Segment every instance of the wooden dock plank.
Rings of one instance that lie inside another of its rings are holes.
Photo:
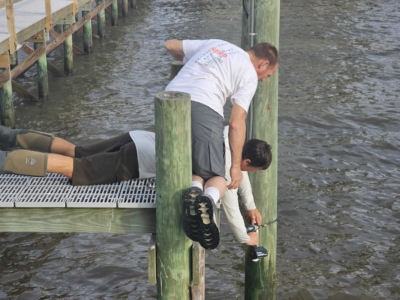
[[[86,232],[109,233],[154,233],[156,230],[156,214],[155,209],[108,209],[102,208],[92,209],[78,208],[74,209],[56,208],[0,208],[0,232]]]

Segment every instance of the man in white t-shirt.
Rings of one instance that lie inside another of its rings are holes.
[[[11,129],[0,125],[0,173],[39,176],[44,176],[48,173],[57,173],[68,177],[73,185],[105,184],[134,179],[153,178],[156,174],[155,136],[153,132],[137,130],[112,138],[92,144],[81,146],[75,145],[65,140],[47,133],[21,129]],[[238,242],[254,245],[258,245],[258,235],[254,232],[247,234],[243,219],[240,212],[238,200],[238,192],[246,209],[246,214],[250,224],[256,223],[261,224],[262,219],[255,205],[248,176],[246,171],[251,172],[265,169],[270,165],[272,158],[269,145],[263,141],[254,139],[246,142],[243,149],[243,155],[241,161],[241,168],[243,175],[243,179],[238,189],[230,189],[225,195],[222,202],[227,216],[228,222]],[[228,126],[224,130],[226,153],[226,168],[228,183],[230,179],[229,171],[230,167],[230,151],[227,137],[228,133]],[[192,240],[198,240],[198,236],[192,236]]]
[[[269,43],[259,43],[247,51],[225,41],[219,40],[168,40],[164,46],[174,58],[186,63],[173,80],[166,86],[166,91],[174,91],[185,92],[191,94],[192,148],[192,187],[185,192],[184,199],[186,207],[184,219],[184,231],[189,238],[196,237],[202,246],[207,249],[217,248],[219,241],[219,230],[215,222],[214,214],[217,203],[223,196],[226,189],[237,189],[241,182],[243,177],[240,166],[246,128],[245,121],[248,109],[257,87],[257,81],[263,81],[275,73],[279,65],[279,55],[277,49]],[[231,159],[231,164],[229,172],[231,179],[227,186],[225,175],[223,126],[224,122],[223,107],[229,98],[233,106],[229,122],[229,139]]]

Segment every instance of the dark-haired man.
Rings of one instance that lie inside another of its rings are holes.
[[[245,121],[248,108],[256,90],[258,81],[264,81],[275,73],[279,65],[279,55],[277,49],[269,43],[259,43],[247,51],[223,40],[167,40],[164,46],[174,58],[185,63],[182,69],[166,88],[166,91],[176,91],[185,92],[191,94],[192,148],[192,186],[186,192],[184,196],[186,211],[184,218],[184,231],[189,238],[197,236],[201,245],[207,249],[216,248],[219,242],[219,229],[214,220],[214,213],[219,199],[223,197],[226,189],[234,189],[238,188],[243,177],[240,166],[246,128]],[[229,98],[233,106],[229,122],[229,141],[231,157],[231,163],[229,173],[232,180],[226,185],[225,170],[223,126],[224,122],[223,107]]]
[[[155,143],[155,136],[153,132],[137,130],[112,138],[92,144],[83,146],[78,146],[63,139],[50,134],[31,130],[19,129],[11,129],[0,125],[0,174],[13,174],[37,176],[44,176],[48,173],[57,173],[68,177],[73,185],[107,184],[126,180],[150,178],[155,177],[156,170]],[[272,158],[270,147],[266,142],[254,139],[246,142],[243,151],[243,156],[241,162],[244,178],[238,190],[230,190],[222,201],[225,209],[229,224],[238,241],[250,245],[257,245],[259,236],[255,233],[247,234],[239,208],[237,193],[240,194],[247,211],[247,216],[251,225],[255,222],[261,224],[261,217],[255,205],[246,171],[252,172],[265,169],[270,165]],[[229,181],[229,172],[230,158],[228,153],[227,158],[227,177]],[[226,143],[226,150],[229,154],[229,143]],[[228,127],[225,127],[225,134],[228,135]],[[192,236],[192,240],[197,240],[198,236]]]

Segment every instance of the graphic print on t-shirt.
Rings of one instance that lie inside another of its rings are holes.
[[[236,51],[231,52],[234,49],[227,49],[221,50],[221,48],[226,48],[227,44],[226,43],[222,43],[220,44],[212,47],[207,51],[199,58],[195,62],[206,67],[214,69],[215,68],[219,65],[221,65],[228,56],[228,54],[236,52]]]

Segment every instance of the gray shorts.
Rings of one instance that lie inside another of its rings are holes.
[[[217,176],[225,177],[225,149],[223,132],[224,130],[224,118],[215,111],[203,104],[192,101],[191,106],[192,143],[192,166],[193,174],[201,177],[206,181],[211,178]]]

